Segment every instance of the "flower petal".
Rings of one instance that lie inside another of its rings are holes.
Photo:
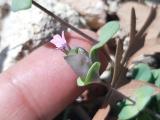
[[[54,35],[52,40],[50,42],[56,46],[58,48],[64,48],[65,47],[67,43],[64,35],[64,31],[62,31],[62,36],[58,35],[59,34]]]

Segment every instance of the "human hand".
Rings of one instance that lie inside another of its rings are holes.
[[[0,75],[0,120],[49,120],[53,118],[65,108],[69,104],[81,94],[85,90],[82,88],[78,88],[76,84],[76,75],[71,68],[66,62],[63,57],[65,55],[61,51],[54,48],[52,44],[48,43],[47,44],[39,48],[5,72]],[[68,33],[66,37],[71,47],[76,46],[82,47],[89,51],[92,44],[78,35],[74,33]],[[96,35],[89,31],[84,31],[94,38]]]

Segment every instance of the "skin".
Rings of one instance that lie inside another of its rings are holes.
[[[69,65],[66,62],[63,57],[64,53],[54,47],[51,43],[47,43],[47,44],[39,48],[33,52],[28,56],[4,72],[0,76],[0,120],[50,120],[56,116],[68,105],[80,95],[85,89],[77,87],[76,82],[76,75]],[[78,35],[74,33],[69,33],[65,35],[71,47],[79,46],[84,48],[88,50],[91,48],[91,43]],[[89,31],[84,32],[95,38],[97,38],[95,34]]]

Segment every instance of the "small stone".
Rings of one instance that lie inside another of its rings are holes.
[[[108,12],[111,14],[113,14],[117,12],[120,0],[107,0],[107,2],[109,5]]]
[[[106,20],[106,8],[105,4],[103,0],[78,0],[80,1],[72,0],[59,0],[61,1],[68,4],[74,8],[74,9],[80,13],[80,15],[84,16],[85,20],[86,18],[87,24],[88,24],[90,28],[94,29],[98,29],[99,28],[103,25],[105,24]]]
[[[100,79],[104,79],[108,81],[109,80],[111,80],[111,71],[107,70],[106,70],[100,75]]]

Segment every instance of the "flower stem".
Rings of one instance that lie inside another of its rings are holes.
[[[46,13],[54,18],[58,21],[63,25],[70,28],[74,31],[76,32],[85,38],[93,42],[94,43],[98,43],[96,42],[98,41],[84,33],[75,27],[70,24],[66,22],[56,15],[45,8],[33,0],[32,3],[34,5]]]

